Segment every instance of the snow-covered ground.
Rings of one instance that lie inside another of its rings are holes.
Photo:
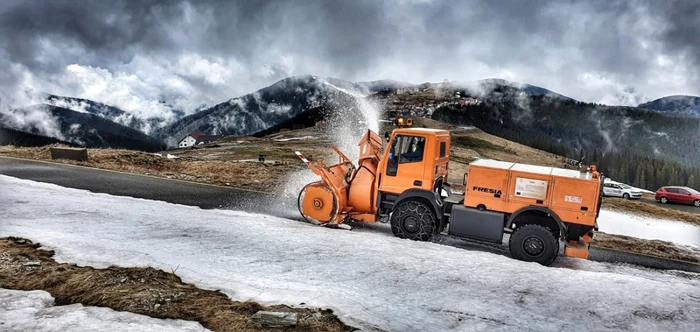
[[[265,304],[280,303],[331,308],[347,323],[369,329],[373,327],[394,331],[448,331],[452,330],[525,331],[593,330],[598,331],[685,331],[700,330],[700,275],[690,273],[660,272],[560,257],[552,268],[519,261],[498,254],[431,243],[395,239],[383,224],[351,231],[329,229],[281,218],[235,211],[207,210],[155,201],[98,194],[46,184],[0,176],[0,236],[19,236],[29,238],[55,250],[57,261],[100,267],[116,264],[122,266],[151,266],[169,271],[179,265],[177,273],[185,281],[207,288],[219,289],[237,300],[256,300]]]
[[[606,233],[623,235],[647,239],[651,239],[662,240],[695,247],[700,249],[700,227],[687,223],[677,221],[660,219],[608,210],[602,209],[598,220],[599,230]]]
[[[177,320],[169,320],[157,319],[146,316],[99,307],[87,307],[77,304],[62,306],[54,306],[54,299],[49,293],[42,291],[21,291],[0,289],[0,331],[15,331],[19,332],[32,331],[55,331],[68,332],[101,331],[167,332],[176,330],[181,331],[209,331],[196,322]]]

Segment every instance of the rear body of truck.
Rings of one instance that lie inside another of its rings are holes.
[[[443,218],[448,219],[449,225],[448,233],[454,236],[502,244],[504,233],[511,233],[511,237],[517,240],[520,236],[514,237],[513,233],[526,226],[528,231],[522,236],[523,244],[510,242],[511,253],[524,255],[525,259],[547,264],[555,258],[538,256],[537,245],[546,246],[552,240],[546,237],[537,240],[537,234],[545,233],[541,229],[548,230],[557,242],[565,240],[565,255],[574,257],[587,258],[588,246],[594,231],[602,200],[602,180],[596,171],[582,171],[522,164],[483,159],[471,163],[468,167],[464,195],[452,195],[445,200],[443,210]],[[559,252],[557,248],[548,254]]]

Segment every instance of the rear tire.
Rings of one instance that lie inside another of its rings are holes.
[[[693,204],[695,207],[700,207],[700,200],[695,200]]]
[[[624,193],[623,196],[624,199],[630,199],[630,195],[626,193]]]
[[[419,241],[429,241],[435,233],[436,229],[436,218],[431,208],[419,201],[412,200],[400,203],[393,212],[391,218],[391,223],[392,233],[397,237],[404,239],[409,239]]]
[[[559,244],[557,239],[553,234],[551,230],[543,226],[534,224],[528,224],[516,229],[509,241],[509,247],[511,255],[516,259],[529,262],[536,262],[542,265],[547,266],[551,264],[556,258],[559,252]]]
[[[663,204],[667,204],[668,202],[668,201],[667,197],[662,197],[661,196],[660,201]]]

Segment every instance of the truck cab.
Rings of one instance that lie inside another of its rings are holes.
[[[443,188],[448,187],[447,181],[449,160],[450,142],[450,132],[443,130],[416,128],[404,128],[394,130],[381,159],[377,172],[378,209],[380,216],[388,216],[400,199],[417,196],[430,201],[434,200],[435,194],[439,195],[444,192]]]

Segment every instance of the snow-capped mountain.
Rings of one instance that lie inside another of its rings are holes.
[[[638,105],[639,108],[654,110],[677,116],[700,118],[700,97],[694,96],[678,95],[674,95],[661,98],[645,103]]]
[[[361,85],[336,79],[331,79],[312,76],[298,76],[288,78],[253,93],[232,99],[183,118],[157,131],[155,136],[168,141],[169,145],[174,145],[172,140],[186,135],[191,132],[203,132],[214,135],[250,135],[267,130],[303,115],[308,117],[310,113],[327,113],[334,109],[354,107],[358,98],[362,98],[367,91]]]

